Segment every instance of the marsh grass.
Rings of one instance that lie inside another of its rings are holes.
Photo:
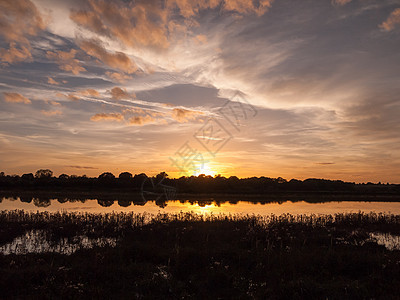
[[[266,216],[242,215],[222,215],[185,213],[156,215],[125,213],[93,214],[85,213],[29,213],[21,211],[5,211],[0,213],[0,245],[4,245],[30,230],[45,230],[54,242],[83,235],[92,238],[116,238],[116,246],[105,245],[86,249],[80,249],[70,255],[63,255],[55,253],[34,253],[23,255],[0,255],[0,269],[2,276],[0,287],[3,298],[127,298],[152,299],[156,298],[239,299],[269,298],[276,299],[294,298],[303,299],[334,299],[397,298],[400,291],[400,250],[390,251],[370,237],[371,232],[397,236],[400,232],[400,216],[379,214],[294,215]]]

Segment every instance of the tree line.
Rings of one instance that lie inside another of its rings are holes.
[[[396,184],[369,183],[363,183],[345,182],[341,180],[332,180],[311,178],[303,180],[299,180],[295,179],[287,180],[281,177],[273,178],[263,176],[259,177],[239,178],[235,176],[226,177],[219,175],[213,177],[205,175],[175,178],[169,178],[167,173],[162,172],[154,176],[148,176],[144,173],[134,175],[129,172],[123,172],[116,176],[110,172],[105,172],[96,177],[92,177],[62,174],[56,177],[52,171],[48,169],[39,169],[34,173],[29,173],[21,175],[7,175],[3,172],[0,172],[0,189],[55,189],[59,188],[64,189],[94,189],[98,190],[121,189],[126,189],[134,191],[147,190],[151,189],[158,190],[174,189],[181,193],[231,193],[260,194],[278,192],[322,192],[327,191],[365,193],[383,193],[400,194],[400,185]]]

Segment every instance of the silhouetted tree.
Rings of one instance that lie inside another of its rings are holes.
[[[168,177],[168,174],[165,172],[160,172],[160,173],[155,176],[155,178],[158,180],[156,181],[161,181],[163,179]]]
[[[102,185],[110,186],[114,184],[115,182],[115,177],[112,173],[108,172],[106,172],[99,175],[98,179],[98,183],[100,183]]]
[[[35,178],[39,178],[37,179],[44,178],[51,178],[53,175],[53,171],[52,171],[49,169],[41,169],[37,170],[35,174]]]
[[[114,200],[102,199],[98,199],[98,204],[104,207],[108,207],[114,204]]]
[[[128,172],[123,172],[119,174],[119,179],[123,180],[128,181],[131,179],[132,179],[132,174]]]
[[[28,174],[23,174],[21,177],[22,180],[26,182],[30,182],[34,180],[34,175],[31,173],[26,173]]]

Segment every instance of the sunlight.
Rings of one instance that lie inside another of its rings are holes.
[[[216,206],[213,204],[199,205],[197,202],[195,205],[191,207],[193,210],[198,212],[202,214],[215,212],[216,210]]]
[[[207,176],[212,176],[214,177],[217,173],[217,172],[213,170],[210,166],[211,165],[205,164],[204,165],[197,173],[197,175],[203,174]]]

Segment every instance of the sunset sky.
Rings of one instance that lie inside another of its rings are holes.
[[[103,0],[0,0],[0,170],[8,174],[24,174],[42,168],[52,169],[57,176],[62,173],[95,176],[107,170],[117,175],[123,171],[153,175],[165,170],[172,177],[203,173],[242,177],[261,176],[303,179],[313,177],[360,182],[373,181],[400,183],[400,0],[308,0],[300,1],[278,0],[136,0],[107,1]]]

